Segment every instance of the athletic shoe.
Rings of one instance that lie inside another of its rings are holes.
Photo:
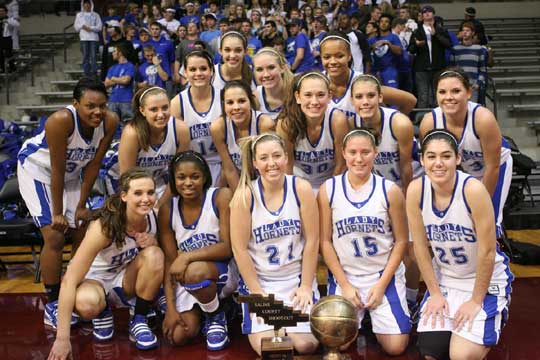
[[[151,329],[155,331],[158,327],[158,321],[157,314],[154,308],[150,308],[146,316],[147,319],[147,323],[150,328]],[[135,311],[135,306],[131,306],[130,305],[129,310],[130,319],[133,318]]]
[[[208,350],[215,351],[224,349],[229,343],[227,324],[226,317],[224,311],[221,311],[216,314],[212,316],[207,315],[206,323],[204,326],[207,340],[206,341]]]
[[[418,302],[411,302],[407,300],[408,307],[410,315],[411,323],[413,324],[417,324],[419,320],[419,316],[420,308]]]
[[[58,307],[58,300],[45,304],[44,311],[44,324],[53,328],[56,329],[57,325]],[[71,322],[70,320],[70,325],[73,326],[77,325],[80,319],[80,318],[76,313],[72,313]]]
[[[167,307],[166,303],[166,299],[165,295],[163,295],[159,297],[157,302],[158,308],[162,316],[164,317],[166,312]]]
[[[108,305],[96,318],[92,320],[93,328],[93,336],[94,340],[99,342],[104,341],[110,340],[113,336],[114,332],[114,327],[113,314],[111,309]]]
[[[144,315],[136,315],[130,320],[129,329],[129,335],[130,341],[135,342],[135,344],[138,349],[145,350],[154,348],[158,346],[158,340],[157,338],[148,326],[146,318]]]

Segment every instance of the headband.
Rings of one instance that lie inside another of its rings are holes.
[[[347,43],[350,50],[351,46],[351,44],[349,40],[344,38],[344,37],[336,35],[327,35],[329,36],[325,36],[320,42],[319,46],[321,46],[325,41],[334,39],[343,41]]]
[[[369,131],[365,129],[357,128],[358,129],[354,129],[348,132],[343,139],[343,145],[345,145],[348,139],[354,135],[358,133],[360,133],[365,134],[369,136],[373,142],[373,144],[377,145],[377,142],[375,136]]]
[[[143,91],[139,98],[139,103],[142,103],[143,98],[148,94],[148,92],[152,91],[153,90],[160,90],[164,92],[166,92],[165,89],[162,88],[157,86],[153,86]]]
[[[450,75],[456,75],[461,78],[463,79],[465,77],[462,74],[454,70],[449,70],[442,72],[439,76],[439,78],[442,78],[443,76]]]
[[[279,52],[274,49],[270,47],[262,47],[255,55],[255,56],[263,53],[271,53],[279,57],[283,57],[282,56]]]
[[[195,158],[204,166],[205,166],[205,163],[207,167],[207,163],[206,161],[198,152],[190,150],[186,150],[188,151],[185,151],[178,153],[176,158],[174,161],[174,165],[175,165],[181,160],[186,157],[186,156],[191,155]]]
[[[460,147],[459,146],[458,142],[454,135],[447,131],[441,130],[436,130],[427,134],[424,138],[422,142],[422,145],[431,137],[438,134],[447,136],[447,137],[451,138],[452,142],[454,143],[456,147]]]
[[[367,78],[371,79],[375,81],[379,88],[381,87],[381,84],[378,78],[370,74],[362,74],[357,76],[353,79],[353,83],[354,83],[359,80]]]
[[[228,31],[223,35],[222,36],[220,42],[220,47],[221,45],[221,44],[224,40],[227,37],[231,35],[235,35],[241,38],[244,44],[248,43],[244,35],[241,33],[237,31],[231,30],[232,31]]]
[[[256,144],[261,140],[266,137],[270,137],[274,138],[280,142],[282,142],[283,141],[281,137],[278,135],[274,133],[268,132],[261,134],[258,136],[252,141],[251,148],[252,153],[254,153]]]
[[[312,76],[316,76],[324,80],[327,85],[330,85],[330,83],[327,77],[323,74],[319,72],[313,71],[311,71],[301,76],[299,80],[297,82],[297,87],[299,87],[303,80],[308,77]]]

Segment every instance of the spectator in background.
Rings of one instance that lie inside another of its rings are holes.
[[[137,53],[139,63],[143,63],[144,59],[143,49],[147,44],[150,39],[150,31],[149,29],[145,27],[141,27],[139,31],[139,38],[134,38],[131,42],[134,48],[134,49]]]
[[[151,38],[148,43],[148,45],[152,45],[156,51],[156,55],[161,61],[161,66],[170,74],[172,73],[175,59],[175,50],[173,42],[162,35],[162,28],[160,22],[154,21],[150,26]],[[172,80],[166,82],[166,89],[169,95],[169,96],[173,96],[174,88]]]
[[[371,63],[372,61],[370,53],[370,48],[367,37],[360,31],[352,29],[350,20],[351,18],[347,13],[343,13],[338,15],[338,29],[347,35],[349,39],[352,58],[352,68],[353,70],[362,74],[371,72]]]
[[[117,15],[117,10],[116,6],[112,4],[108,4],[107,6],[106,4],[106,10],[107,16],[102,17],[102,23],[106,25],[109,21],[116,20],[114,21],[120,22],[123,18],[119,15]],[[102,33],[103,41],[105,44],[110,40],[110,36],[107,32],[107,26],[103,26],[102,29]]]
[[[6,71],[5,66],[5,59],[11,57],[13,52],[13,42],[12,35],[15,30],[20,26],[19,22],[13,17],[8,17],[8,11],[6,5],[0,5],[0,31],[2,32],[0,38],[0,72],[3,73]],[[8,71],[12,73],[15,69],[14,61],[10,61],[8,65]]]
[[[379,21],[379,35],[368,40],[373,56],[373,72],[382,80],[382,84],[389,87],[398,88],[398,72],[397,65],[403,51],[399,37],[391,32],[391,25],[392,17],[387,14],[382,14]]]
[[[193,2],[186,2],[185,7],[186,15],[180,18],[180,23],[187,26],[189,22],[193,22],[197,24],[197,26],[200,22],[200,17],[196,14],[195,10],[195,6]]]
[[[411,59],[410,55],[408,51],[408,44],[406,40],[406,37],[402,35],[405,31],[407,24],[407,20],[401,18],[397,18],[392,21],[392,31],[400,40],[402,49],[402,53],[398,60],[397,66],[398,74],[398,85],[399,89],[412,93],[413,84],[412,77]]]
[[[460,25],[460,34],[458,37],[461,39],[462,36],[461,33],[464,22],[469,22],[473,24],[475,31],[475,36],[473,40],[473,44],[488,45],[488,39],[485,33],[485,29],[483,25],[480,21],[476,19],[476,11],[474,7],[467,7],[465,11],[465,19]]]
[[[166,88],[166,81],[170,79],[170,70],[164,69],[161,65],[161,60],[157,55],[155,49],[150,45],[148,45],[143,48],[144,60],[138,68],[137,77],[137,87],[158,86],[164,89]]]
[[[373,5],[371,8],[370,13],[366,16],[365,16],[360,25],[360,30],[365,30],[365,28],[369,22],[371,22],[378,23],[382,13],[381,9],[377,5]]]
[[[247,54],[251,60],[257,51],[262,48],[262,44],[260,40],[252,35],[252,26],[250,21],[246,18],[242,19],[241,32],[245,37],[247,41]]]
[[[217,28],[217,16],[213,13],[206,13],[203,17],[205,20],[206,30],[201,33],[200,35],[200,39],[208,44],[210,44],[213,40],[221,35],[221,31]]]
[[[333,24],[334,16],[333,12],[331,10],[330,6],[330,2],[326,0],[323,0],[321,3],[321,9],[323,13],[323,14],[327,19],[327,24],[330,24],[331,27],[333,27],[332,24]]]
[[[252,32],[253,36],[258,36],[262,30],[264,25],[263,20],[262,22],[261,14],[260,10],[256,9],[251,10],[251,15],[250,17],[252,25]]]
[[[153,21],[158,21],[163,18],[162,9],[160,5],[158,4],[153,4],[151,8],[151,10]],[[153,22],[149,22],[151,23],[147,25],[149,28],[150,24]]]
[[[123,123],[133,118],[133,113],[131,104],[134,91],[134,80],[136,72],[135,65],[127,60],[127,55],[129,51],[123,42],[115,45],[114,50],[112,54],[113,58],[117,63],[110,68],[108,70],[104,83],[107,88],[112,90],[111,91],[108,103],[109,109],[117,114]]]
[[[309,40],[306,34],[302,32],[301,28],[302,26],[302,20],[294,17],[289,24],[289,29],[290,35],[286,40],[286,45],[285,56],[291,67],[291,71],[294,73],[300,73],[314,68],[314,61]]]
[[[103,49],[101,71],[101,79],[104,80],[110,67],[114,65],[116,62],[113,56],[113,53],[117,44],[124,44],[125,49],[124,53],[129,62],[133,64],[137,64],[138,62],[137,54],[135,52],[132,44],[123,37],[121,31],[120,24],[117,20],[112,20],[107,23],[107,32],[110,37],[110,41],[104,45]]]
[[[158,21],[166,31],[168,40],[169,39],[174,39],[176,36],[176,31],[180,23],[179,21],[175,19],[176,10],[173,8],[167,8],[164,13],[164,17]]]
[[[93,11],[93,0],[83,0],[81,11],[77,13],[74,25],[75,31],[79,32],[81,53],[82,53],[82,65],[85,76],[97,77],[97,55],[99,47],[99,34],[102,29],[102,22],[99,14]]]
[[[399,18],[404,20],[407,22],[399,35],[403,44],[403,40],[408,44],[410,43],[410,39],[413,32],[417,30],[418,26],[417,22],[411,18],[410,11],[409,7],[405,4],[400,7],[399,12]]]
[[[180,70],[183,64],[183,60],[188,53],[194,49],[196,42],[200,40],[199,35],[199,29],[197,24],[193,22],[189,22],[187,26],[187,33],[185,39],[180,42],[176,48],[175,53],[175,59],[173,67],[173,81],[176,85],[181,83]]]
[[[208,43],[210,52],[213,55],[218,54],[220,46],[221,36],[225,33],[230,29],[230,23],[228,19],[224,17],[219,20],[219,23],[218,28],[220,33],[218,37],[214,38],[209,44]]]
[[[431,108],[436,105],[433,87],[433,76],[445,67],[445,49],[450,48],[451,42],[448,32],[441,24],[435,21],[435,11],[433,7],[429,6],[424,6],[421,11],[423,21],[418,28],[413,34],[409,46],[409,52],[415,56],[413,63],[413,69],[415,72],[415,79],[418,99],[417,108]]]
[[[19,5],[17,0],[13,0],[6,3],[7,13],[8,18],[12,18],[16,20],[17,21],[19,21]],[[16,27],[13,30],[12,35],[12,39],[13,49],[16,50],[20,49],[19,40],[19,29],[20,28]]]
[[[205,11],[205,14],[211,13],[215,15],[217,21],[224,17],[219,7],[218,1],[212,0],[208,3],[208,7]]]
[[[132,2],[128,4],[128,11],[126,15],[124,17],[121,22],[121,25],[124,27],[129,24],[131,24],[137,27],[138,28],[141,26],[142,22],[140,18],[139,7],[140,6],[136,3]]]
[[[472,94],[470,101],[479,103],[479,100],[483,100],[483,96],[481,96],[485,91],[486,86],[487,72],[485,52],[482,46],[474,43],[475,28],[472,22],[466,22],[462,24],[462,40],[460,44],[453,46],[449,64],[460,68],[468,75],[472,88]]]
[[[322,72],[323,68],[321,61],[320,52],[320,42],[327,32],[327,28],[326,17],[322,16],[318,16],[313,19],[312,26],[312,32],[311,44],[312,54],[314,58],[314,68]]]
[[[277,37],[282,37],[282,34],[278,31],[276,23],[272,20],[269,20],[265,22],[262,33],[261,32],[260,39],[263,46],[264,47],[273,47],[273,40]]]

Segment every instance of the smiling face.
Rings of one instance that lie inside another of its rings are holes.
[[[357,80],[353,85],[351,91],[352,103],[360,117],[369,119],[374,117],[379,110],[379,105],[382,101],[382,94],[379,92],[376,84],[370,81],[365,81]]]
[[[244,89],[240,87],[229,87],[223,95],[224,108],[226,116],[234,122],[238,124],[242,124],[248,121],[251,117],[251,107],[250,100]]]
[[[447,185],[453,182],[455,175],[457,166],[460,164],[461,160],[460,156],[454,150],[447,139],[433,139],[426,145],[421,158],[421,162],[427,175],[432,182],[440,186]]]
[[[187,58],[185,73],[190,85],[194,87],[198,87],[209,86],[212,77],[213,71],[213,67],[209,66],[208,60],[200,56],[193,55]]]
[[[174,173],[176,190],[181,197],[185,199],[193,199],[202,198],[204,191],[204,185],[206,180],[202,170],[195,162],[185,161],[177,165]]]
[[[79,116],[81,123],[85,126],[96,128],[101,125],[107,109],[107,98],[104,93],[92,90],[85,90],[83,93],[79,101],[74,100],[73,104]]]
[[[343,148],[343,156],[345,160],[347,168],[351,175],[359,179],[365,180],[369,178],[373,168],[374,160],[377,154],[377,150],[368,134],[357,133],[349,136]]]
[[[141,113],[146,119],[150,127],[156,129],[164,129],[167,125],[170,115],[169,100],[165,92],[160,91],[155,93],[145,95],[142,103],[139,109]]]
[[[241,67],[244,56],[246,52],[243,41],[238,37],[234,35],[227,35],[222,41],[221,45],[220,52],[223,58],[225,64],[232,69],[235,69]]]
[[[467,103],[472,94],[472,90],[465,87],[461,79],[454,77],[448,77],[442,79],[438,82],[436,95],[438,104],[446,115],[453,115],[458,114],[467,108]]]
[[[303,79],[299,88],[295,93],[296,102],[300,105],[301,110],[307,118],[319,119],[324,115],[331,98],[327,83],[323,79],[318,76],[314,76]]]
[[[276,56],[269,53],[264,53],[255,56],[253,60],[254,66],[254,72],[257,83],[268,89],[272,89],[281,84],[282,78],[284,72],[284,68],[279,64]]]
[[[126,203],[126,213],[142,216],[145,216],[151,212],[156,201],[157,197],[155,191],[155,185],[153,179],[149,177],[139,178],[131,180],[129,184],[129,190],[121,192],[121,200]]]
[[[344,40],[334,39],[323,41],[320,48],[322,64],[329,77],[337,77],[349,72],[349,63],[351,60],[351,53],[347,44]]]
[[[269,138],[262,139],[256,143],[253,164],[254,168],[257,169],[261,177],[266,181],[272,183],[281,181],[286,171],[287,160],[287,156],[281,143],[276,139]]]

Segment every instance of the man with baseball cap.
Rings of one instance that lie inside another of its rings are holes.
[[[467,7],[465,10],[465,14],[464,19],[460,24],[458,37],[461,41],[463,39],[462,28],[464,23],[469,22],[473,24],[475,31],[475,35],[472,43],[483,45],[487,45],[488,41],[485,31],[484,25],[478,20],[476,18],[476,9],[473,7]]]
[[[177,28],[181,25],[179,21],[175,19],[176,10],[173,8],[167,8],[164,13],[164,17],[158,20],[157,20],[162,26],[166,31],[169,39],[173,38],[175,36]]]
[[[314,61],[309,40],[306,34],[302,30],[303,23],[301,19],[295,18],[290,21],[288,26],[289,36],[286,40],[285,52],[285,56],[291,67],[291,69],[294,73],[298,73],[313,69],[314,65]]]
[[[208,44],[210,44],[212,40],[220,36],[221,33],[219,29],[217,29],[217,16],[213,13],[209,12],[204,15],[206,30],[202,32],[201,33],[199,37]]]
[[[323,70],[322,64],[320,56],[320,42],[324,36],[327,32],[327,20],[325,16],[321,15],[322,16],[317,16],[313,18],[312,24],[313,36],[311,40],[311,44],[312,52],[314,59],[314,68],[315,68],[321,71]]]

